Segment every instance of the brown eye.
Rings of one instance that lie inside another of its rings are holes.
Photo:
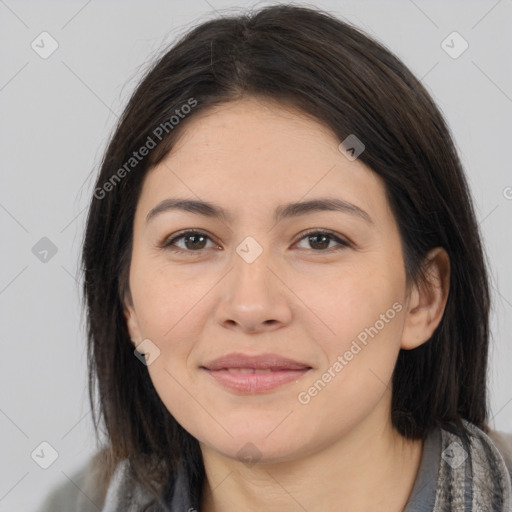
[[[206,248],[207,240],[211,240],[209,236],[202,232],[194,231],[186,231],[171,239],[165,242],[160,246],[163,248],[178,252],[198,252]],[[178,246],[176,242],[183,240],[183,246]]]
[[[326,252],[330,250],[338,250],[342,248],[350,246],[350,244],[332,233],[328,231],[320,231],[311,231],[301,238],[301,241],[307,239],[307,243],[310,245],[306,249],[310,248],[317,252]],[[329,247],[329,245],[332,241],[336,242],[337,246],[333,247]]]
[[[199,234],[194,234],[190,235],[186,235],[182,237],[184,241],[185,246],[189,249],[203,249],[205,246],[205,240],[208,238],[203,235]]]

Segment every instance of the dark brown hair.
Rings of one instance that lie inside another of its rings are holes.
[[[123,300],[130,300],[128,283],[134,214],[145,174],[166,156],[195,113],[247,96],[275,101],[312,116],[331,129],[340,141],[354,133],[366,146],[359,159],[384,180],[387,197],[399,229],[407,277],[419,283],[425,282],[424,259],[430,248],[444,247],[451,261],[450,291],[442,320],[430,340],[414,350],[400,351],[393,377],[392,424],[404,437],[423,439],[436,424],[465,433],[462,418],[487,431],[487,400],[486,381],[488,342],[489,289],[485,259],[468,185],[446,122],[425,88],[400,60],[379,43],[351,25],[317,9],[282,5],[208,21],[193,29],[167,51],[145,75],[126,106],[105,153],[88,214],[82,257],[84,276],[83,291],[87,312],[90,399],[96,432],[102,415],[106,429],[111,471],[120,460],[128,458],[137,479],[164,502],[163,492],[157,487],[172,480],[180,463],[186,470],[197,509],[200,504],[204,470],[198,442],[177,423],[157,395],[146,368],[134,355],[123,312]],[[139,148],[144,146],[159,126],[168,126],[157,146],[128,171],[126,164]],[[95,383],[99,394],[100,418],[96,418],[94,400]],[[179,122],[171,128],[169,120],[181,112]],[[195,102],[194,108],[182,108]]]

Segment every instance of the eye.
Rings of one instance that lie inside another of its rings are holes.
[[[312,247],[315,252],[329,252],[333,250],[339,250],[346,247],[350,247],[350,243],[344,240],[330,231],[322,230],[311,230],[304,235],[302,237],[299,241],[306,240],[308,244]],[[337,246],[328,248],[329,244],[333,241],[337,242]]]
[[[208,235],[200,231],[192,230],[182,232],[173,238],[163,242],[159,247],[175,252],[198,252],[205,249],[206,240],[211,239]],[[176,241],[181,241],[183,238],[184,247],[180,247],[176,245]]]
[[[207,241],[212,239],[206,233],[195,230],[189,230],[176,234],[178,235],[161,243],[160,247],[173,252],[186,252],[190,253],[197,252],[206,249]],[[330,231],[322,230],[316,230],[311,230],[302,236],[299,241],[305,240],[315,252],[326,252],[334,250],[339,250],[352,245]],[[337,247],[328,247],[333,241],[337,243]],[[183,246],[181,247],[176,243],[183,241]]]

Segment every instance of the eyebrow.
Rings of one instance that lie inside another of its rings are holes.
[[[342,199],[334,198],[319,198],[313,200],[290,203],[278,206],[275,210],[274,215],[274,222],[276,223],[282,220],[299,216],[314,212],[329,211],[334,211],[354,215],[360,217],[368,223],[373,225],[373,221],[367,212],[355,205]],[[217,218],[229,222],[232,220],[232,215],[226,210],[218,205],[207,201],[172,198],[166,199],[150,210],[146,217],[146,223],[161,213],[174,210],[180,210],[212,218]]]

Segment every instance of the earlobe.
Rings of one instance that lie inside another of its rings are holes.
[[[441,247],[436,247],[429,252],[425,261],[426,282],[414,283],[411,287],[409,305],[406,314],[402,336],[401,348],[408,350],[415,348],[429,340],[441,321],[443,316],[449,292],[450,272],[450,263],[448,253]]]

